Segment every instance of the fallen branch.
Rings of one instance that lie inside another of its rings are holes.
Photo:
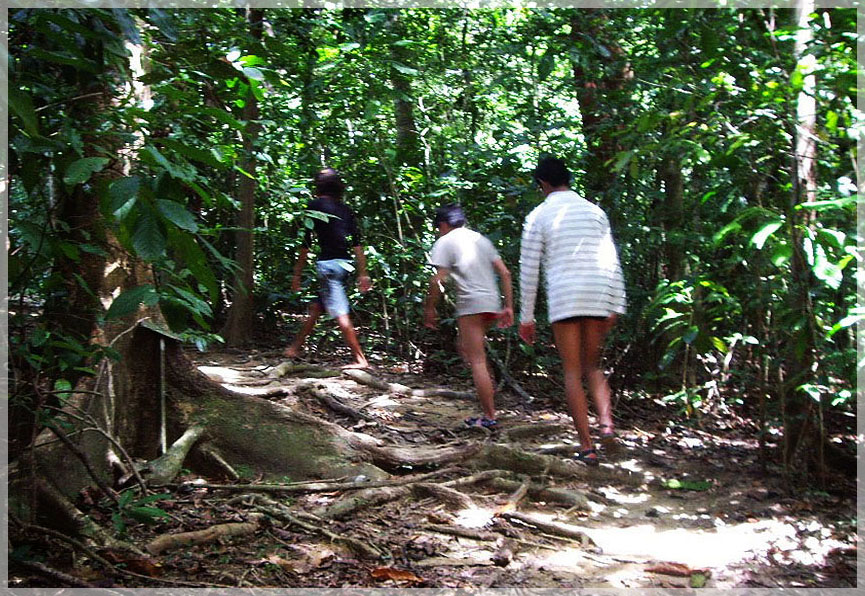
[[[262,515],[258,514],[252,514],[249,522],[219,524],[202,530],[159,536],[147,544],[146,549],[151,555],[157,555],[167,550],[213,542],[222,538],[245,536],[253,534],[261,527]]]
[[[519,503],[528,493],[530,484],[527,478],[524,478],[522,482],[518,484],[514,491],[509,496],[506,502],[497,509],[497,514],[500,515],[506,512],[514,511]]]
[[[415,389],[403,384],[386,382],[377,378],[365,371],[357,369],[345,369],[342,374],[361,384],[375,388],[386,392],[416,397],[440,397],[460,399],[475,399],[474,393],[470,392],[463,392],[440,388]]]
[[[525,403],[532,403],[535,398],[522,388],[520,384],[510,375],[505,365],[497,356],[491,347],[487,344],[487,352],[490,359],[496,366],[499,371],[501,380],[507,385],[519,396],[523,399]]]

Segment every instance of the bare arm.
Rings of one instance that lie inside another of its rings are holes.
[[[438,267],[436,273],[431,277],[425,306],[424,325],[430,328],[436,328],[436,307],[443,291],[443,283],[451,273],[448,269],[443,267]]]
[[[292,290],[296,292],[300,291],[301,287],[301,275],[307,261],[309,249],[305,247],[302,247],[294,267],[294,271],[292,283]]]
[[[355,258],[358,272],[358,284],[361,292],[367,292],[372,286],[371,280],[367,272],[367,267],[366,258],[362,246],[355,246],[354,249]]]
[[[499,327],[510,327],[513,323],[513,301],[512,278],[510,271],[504,263],[502,259],[498,259],[492,263],[495,270],[499,277],[500,283],[504,297],[505,305],[504,310],[500,314]]]

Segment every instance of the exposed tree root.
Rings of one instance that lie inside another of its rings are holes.
[[[533,516],[516,512],[507,512],[500,515],[509,521],[515,521],[519,523],[531,526],[545,533],[578,541],[583,547],[590,546],[596,546],[589,536],[579,529],[569,525],[543,520]]]
[[[489,345],[487,347],[487,354],[498,370],[502,381],[508,386],[526,403],[532,403],[534,399],[509,373],[507,368],[503,362],[498,357]]]
[[[150,472],[149,483],[157,486],[169,483],[179,474],[187,455],[197,441],[205,431],[205,426],[193,426],[172,444],[165,454],[149,463],[147,467]]]
[[[493,532],[471,529],[473,528],[465,528],[458,526],[454,526],[439,524],[427,524],[423,529],[434,532],[482,541],[496,542],[502,538],[500,534]]]
[[[470,392],[463,392],[440,388],[418,389],[414,389],[408,386],[397,383],[390,383],[379,379],[365,371],[357,369],[346,369],[341,373],[357,382],[386,392],[417,397],[439,397],[459,399],[475,399],[474,393]]]
[[[97,588],[94,584],[89,583],[79,578],[52,568],[40,562],[24,560],[16,561],[17,565],[24,567],[42,576],[52,580],[51,586],[59,587],[64,585],[76,588]]]
[[[259,495],[252,495],[257,510],[274,518],[298,527],[310,533],[322,535],[334,542],[344,544],[357,554],[366,558],[378,559],[382,558],[382,553],[374,547],[354,538],[336,534],[322,527],[303,521],[284,506],[266,497]]]
[[[58,490],[45,479],[37,478],[35,485],[39,498],[55,516],[60,516],[66,523],[74,528],[76,533],[89,543],[98,546],[105,546],[121,550],[126,550],[144,556],[143,552],[133,545],[126,542],[115,539],[83,513]]]
[[[507,429],[505,435],[509,441],[517,441],[564,433],[573,429],[572,425],[558,424],[536,423],[538,424],[529,424],[517,426]]]
[[[532,483],[527,486],[528,491],[528,495],[533,501],[554,502],[569,506],[573,509],[586,511],[589,510],[589,502],[586,496],[580,493],[564,489],[551,487],[546,487]],[[490,486],[495,489],[505,491],[517,491],[521,486],[519,482],[510,480],[503,478],[494,478],[489,481]]]
[[[267,372],[271,377],[280,378],[289,375],[296,375],[308,378],[322,378],[337,377],[341,376],[341,372],[336,370],[323,368],[315,365],[307,364],[297,364],[289,362],[283,362]]]
[[[406,497],[412,493],[411,487],[397,487],[373,488],[364,490],[342,498],[331,505],[314,510],[313,514],[322,519],[337,519],[344,518],[362,509],[377,506]]]
[[[472,499],[468,496],[452,488],[440,485],[429,483],[419,483],[412,486],[413,493],[417,496],[421,497],[430,496],[442,502],[455,509],[467,509],[474,506]]]
[[[260,529],[263,516],[259,514],[251,514],[248,522],[219,524],[202,530],[159,536],[146,545],[146,550],[153,555],[158,555],[165,551],[188,546],[209,543],[223,538],[227,538],[252,535]]]
[[[296,392],[310,394],[327,407],[337,413],[348,417],[354,420],[376,421],[375,417],[369,415],[349,406],[320,388],[313,383],[307,382],[301,384],[296,388]]]

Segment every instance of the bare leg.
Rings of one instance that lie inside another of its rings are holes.
[[[589,429],[587,400],[582,386],[581,357],[581,323],[576,321],[566,321],[564,322],[554,322],[552,326],[556,345],[561,358],[564,372],[565,390],[568,407],[580,439],[581,451],[593,448]]]
[[[356,333],[350,318],[348,314],[344,315],[339,315],[336,319],[344,338],[352,353],[354,359],[353,363],[342,368],[367,368],[369,364],[363,353]]]
[[[612,416],[611,393],[606,377],[600,366],[600,353],[606,334],[610,327],[607,321],[602,321],[587,319],[582,321],[583,339],[582,343],[583,351],[584,372],[590,389],[598,416],[598,420],[604,434],[610,434],[615,430]]]
[[[485,416],[489,419],[495,420],[494,388],[487,361],[485,350],[485,336],[491,324],[486,322],[481,314],[462,316],[458,318],[459,338],[459,350],[463,358],[471,370],[478,397]]]
[[[321,305],[316,301],[311,304],[308,312],[308,316],[302,325],[292,344],[284,352],[285,357],[296,358],[300,353],[303,343],[313,329],[317,320],[323,312]]]

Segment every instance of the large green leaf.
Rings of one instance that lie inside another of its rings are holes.
[[[108,193],[110,203],[109,207],[115,218],[122,220],[130,213],[137,200],[141,183],[141,179],[136,176],[121,178],[115,181],[110,185]]]
[[[88,73],[95,74],[99,74],[99,69],[95,62],[84,58],[67,53],[48,51],[37,47],[33,47],[27,50],[28,57],[32,58],[44,60],[70,66]]]
[[[19,89],[10,86],[8,90],[8,99],[10,111],[20,120],[23,128],[29,135],[34,136],[39,135],[38,120],[30,95]]]
[[[135,227],[132,238],[133,247],[138,255],[144,259],[151,260],[158,258],[164,254],[166,244],[166,240],[158,221],[155,215],[151,213],[148,209],[141,214],[135,223]]]
[[[93,173],[100,171],[109,163],[110,159],[99,157],[87,157],[72,162],[67,168],[64,174],[64,182],[69,185],[77,185],[88,181]]]
[[[178,229],[168,229],[169,245],[174,257],[180,259],[196,279],[199,285],[204,287],[207,291],[211,300],[216,300],[218,293],[218,282],[215,275],[208,264],[206,256],[194,237]]]
[[[197,148],[173,139],[164,138],[157,140],[160,144],[188,158],[208,165],[217,168],[224,168],[225,166],[221,161],[216,158],[213,149],[207,150]]]
[[[109,308],[106,314],[106,318],[116,318],[125,316],[134,313],[138,308],[141,303],[150,306],[154,305],[158,302],[159,297],[155,289],[152,285],[142,285],[125,291],[115,298]]]
[[[157,208],[161,214],[173,224],[183,229],[194,233],[198,231],[198,225],[194,216],[182,205],[177,202],[168,200],[156,200]]]
[[[766,224],[756,233],[752,237],[750,241],[757,249],[761,249],[769,237],[783,225],[783,221],[777,220]]]

